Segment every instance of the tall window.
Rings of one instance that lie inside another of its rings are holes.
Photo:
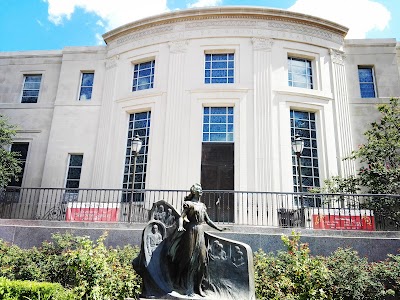
[[[41,74],[36,74],[38,75],[24,75],[24,83],[23,87],[21,103],[37,103],[39,94],[42,76]]]
[[[82,73],[81,76],[81,84],[80,89],[79,100],[90,100],[92,96],[93,83],[94,79],[94,73]]]
[[[288,80],[289,86],[313,89],[312,66],[311,60],[304,59],[302,58],[288,57]]]
[[[203,124],[203,142],[233,142],[233,130],[234,126],[233,119],[233,107],[204,107]]]
[[[155,60],[137,64],[134,65],[134,71],[133,80],[132,91],[136,91],[140,90],[153,88],[154,80],[154,78]]]
[[[131,114],[129,119],[127,143],[125,161],[123,184],[123,189],[132,190],[133,178],[134,180],[134,190],[146,189],[145,188],[147,165],[148,146],[149,144],[150,129],[151,111]],[[142,147],[137,157],[135,174],[133,177],[134,161],[134,157],[131,151],[131,143],[136,134],[138,134],[143,143]],[[135,194],[135,201],[140,201],[142,196],[141,194]],[[124,197],[125,202],[130,199],[125,194]]]
[[[230,191],[234,190],[234,107],[204,107],[203,116],[203,136],[201,166],[201,184],[204,190],[220,190]],[[207,207],[210,218],[215,221],[230,222],[234,222],[234,217],[235,207],[233,193],[224,192],[220,193],[209,193],[205,192],[202,199]]]
[[[205,84],[220,83],[234,83],[234,53],[227,53],[225,54],[205,54]]]
[[[83,155],[81,154],[70,154],[69,157],[68,170],[66,182],[66,188],[72,190],[68,190],[68,193],[77,193],[78,191],[73,189],[78,189],[80,181],[82,168],[83,159]]]
[[[28,151],[29,145],[29,143],[13,143],[11,146],[11,152],[16,152],[20,154],[21,155],[17,158],[21,163],[21,172],[17,174],[17,176],[18,180],[17,180],[13,178],[9,185],[10,186],[16,186],[21,187],[22,185],[23,177],[25,169]]]
[[[358,69],[359,81],[361,98],[375,98],[375,92],[374,75],[373,68],[371,67],[363,67],[359,66]]]
[[[298,133],[303,138],[304,142],[304,148],[300,158],[301,166],[302,184],[303,192],[307,192],[309,188],[318,187],[320,186],[317,142],[317,138],[315,117],[315,113],[302,111],[291,110],[290,113],[291,135],[292,141]],[[299,178],[297,168],[297,163],[296,154],[292,151],[293,184],[295,193],[299,191]]]

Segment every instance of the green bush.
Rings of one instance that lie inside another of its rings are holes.
[[[310,257],[308,244],[300,244],[300,238],[298,234],[293,233],[291,237],[281,236],[287,250],[279,252],[275,255],[271,253],[267,254],[260,250],[255,253],[255,277],[256,299],[330,299],[341,300],[374,299],[391,300],[400,299],[400,255],[389,255],[385,261],[373,263],[368,263],[367,258],[360,258],[357,252],[351,249],[337,249],[330,257]]]
[[[121,300],[127,297],[138,297],[140,291],[141,279],[133,269],[131,262],[138,254],[138,248],[129,246],[122,248],[106,248],[104,244],[106,233],[94,242],[87,237],[74,236],[70,234],[55,234],[50,242],[44,242],[40,248],[22,249],[14,245],[10,245],[0,240],[0,277],[6,277],[0,280],[0,299],[65,300],[79,299],[102,300]],[[346,300],[367,299],[400,300],[400,255],[389,255],[385,261],[369,264],[366,258],[360,258],[355,250],[338,248],[330,257],[311,257],[308,245],[300,243],[300,234],[293,233],[290,237],[282,236],[282,240],[286,247],[286,251],[279,251],[275,254],[267,254],[260,250],[254,254],[256,299],[310,300],[315,299],[341,299]],[[25,283],[5,280],[32,280]],[[54,287],[45,282],[58,283]],[[50,294],[49,289],[57,292]]]
[[[0,277],[0,299],[9,300],[20,300],[24,299],[31,300],[77,300],[77,298],[72,291],[65,290],[60,284],[56,283],[41,282],[25,281],[21,281],[17,280],[13,281],[7,279],[3,277]]]
[[[322,258],[314,258],[309,255],[310,251],[308,245],[299,243],[300,238],[299,234],[293,234],[291,238],[282,235],[282,239],[288,251],[278,251],[277,255],[267,254],[260,250],[255,255],[255,275],[256,299],[332,299],[329,290],[329,271],[325,265]]]
[[[140,295],[140,279],[133,269],[131,263],[133,258],[137,256],[138,252],[130,247],[125,247],[121,252],[121,249],[113,249],[107,250],[104,244],[105,234],[94,243],[88,238],[81,238],[76,248],[65,253],[67,269],[73,275],[70,281],[74,282],[74,291],[83,298],[97,300],[112,300],[123,299],[126,297],[134,297]]]
[[[17,246],[8,244],[0,240],[0,276],[2,276],[12,280],[22,280],[45,281],[45,277],[42,271],[43,260],[42,255],[37,248],[26,249],[22,249]]]
[[[377,295],[381,298],[376,298],[381,299],[391,300],[400,299],[400,255],[395,255],[389,254],[387,259],[384,261],[376,263],[372,263],[370,266],[370,270],[373,282],[378,283],[381,290],[378,290]],[[372,293],[369,290],[368,293]]]
[[[64,287],[72,290],[83,299],[119,300],[128,297],[137,297],[140,293],[141,279],[132,268],[132,259],[138,255],[138,248],[129,246],[122,248],[106,248],[104,244],[106,233],[95,242],[91,241],[89,237],[79,237],[68,234],[54,234],[51,242],[44,242],[40,248],[22,249],[16,246],[0,241],[0,276],[13,280],[17,279],[34,281],[59,283]]]
[[[365,299],[366,291],[373,286],[372,280],[367,259],[359,257],[357,252],[351,249],[345,249],[339,248],[330,256],[326,258],[326,264],[331,272],[331,282],[334,299]],[[369,294],[369,298],[373,295]]]

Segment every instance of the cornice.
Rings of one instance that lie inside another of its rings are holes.
[[[0,59],[16,59],[33,58],[37,58],[41,57],[46,58],[62,58],[63,54],[61,50],[39,50],[37,51],[22,51],[4,52],[0,52]]]
[[[169,31],[174,23],[191,21],[208,20],[238,19],[251,20],[259,20],[274,21],[290,23],[294,25],[305,25],[324,30],[338,35],[344,38],[347,33],[348,28],[333,22],[316,17],[284,10],[255,7],[227,7],[218,7],[195,9],[191,9],[166,13],[142,19],[122,26],[108,32],[103,35],[104,40],[108,44],[113,41],[129,34],[155,27],[164,28],[164,31]],[[249,26],[252,26],[250,21]]]

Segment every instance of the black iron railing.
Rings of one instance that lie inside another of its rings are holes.
[[[344,194],[326,194],[258,192],[224,191],[203,191],[202,201],[206,204],[210,218],[217,223],[270,226],[271,227],[296,227],[320,229],[347,230],[400,230],[400,195]],[[0,189],[0,218],[9,219],[50,220],[96,222],[119,222],[140,223],[147,222],[149,218],[149,212],[155,202],[164,200],[180,211],[185,197],[189,193],[185,190],[139,190],[133,191],[118,189],[74,189],[52,188],[15,188]]]

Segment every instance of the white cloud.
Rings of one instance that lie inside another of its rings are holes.
[[[288,9],[289,10],[311,15],[333,21],[349,28],[349,31],[346,38],[365,38],[367,33],[371,30],[375,29],[380,30],[384,30],[388,25],[391,18],[391,14],[385,6],[375,1],[367,0],[297,0],[295,4]]]
[[[96,25],[100,26],[101,27],[105,27],[104,23],[100,20],[99,19],[96,23]]]
[[[167,0],[152,0],[148,1],[132,0],[43,0],[49,4],[48,12],[50,21],[57,25],[61,24],[64,19],[70,20],[75,9],[80,8],[88,12],[93,13],[100,17],[107,31],[109,30],[134,21],[143,18],[168,11],[167,4]]]
[[[95,37],[96,39],[96,44],[99,45],[105,45],[104,41],[101,35],[102,34],[96,33]]]
[[[199,7],[203,7],[216,6],[221,4],[222,2],[222,0],[198,0],[197,2],[190,4],[188,4],[189,9],[190,8]]]

